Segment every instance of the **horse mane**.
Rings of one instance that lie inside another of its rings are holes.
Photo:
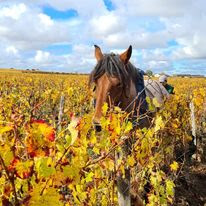
[[[97,80],[105,73],[110,77],[117,77],[120,81],[120,83],[124,90],[126,95],[126,91],[128,91],[130,86],[131,80],[130,82],[131,78],[136,85],[139,74],[138,70],[129,62],[125,65],[121,60],[119,56],[113,53],[109,54],[104,54],[104,56],[97,64],[94,69],[91,73],[89,77],[89,86]]]
[[[120,58],[120,56],[113,53],[109,54],[104,54],[103,58],[99,61],[98,62],[94,69],[91,73],[89,77],[89,85],[90,87],[92,83],[94,83],[104,74],[108,75],[108,77],[117,77],[120,81],[120,87],[122,87],[124,93],[127,98],[129,97],[129,93],[131,84],[131,79],[135,86],[138,97],[135,101],[136,102],[136,106],[140,104],[141,101],[141,106],[139,109],[139,113],[143,115],[146,111],[148,107],[146,100],[145,102],[146,97],[145,90],[143,74],[144,72],[141,70],[137,68],[132,64],[129,62],[125,65]]]

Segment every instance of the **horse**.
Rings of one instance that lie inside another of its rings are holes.
[[[131,44],[126,51],[119,55],[113,53],[109,54],[103,54],[99,46],[94,45],[95,49],[95,56],[97,63],[94,69],[91,73],[89,77],[89,85],[95,82],[95,94],[96,98],[95,111],[93,117],[93,123],[96,130],[99,131],[101,130],[101,126],[100,121],[102,114],[102,107],[105,101],[110,105],[119,106],[122,110],[132,114],[131,119],[137,119],[137,117],[148,112],[148,105],[146,99],[147,94],[151,99],[160,94],[161,86],[156,81],[144,82],[143,74],[141,70],[136,68],[133,64],[129,62],[132,52],[132,48]],[[130,187],[130,171],[126,169],[125,175],[125,179],[120,177],[117,181],[118,196],[119,206],[131,206]],[[144,115],[145,117],[136,122],[135,127],[141,128],[145,127],[149,127],[151,122],[149,115]],[[163,94],[160,95],[158,100],[160,103],[164,100],[162,98]],[[138,206],[142,206],[144,204],[140,201],[134,205]]]
[[[95,112],[93,118],[93,122],[95,126],[100,126],[100,119],[102,115],[102,107],[104,102],[110,103],[115,106],[119,106],[123,111],[127,111],[129,114],[133,110],[139,108],[139,110],[134,114],[139,115],[136,113],[142,114],[147,113],[148,107],[146,100],[145,100],[147,95],[151,99],[156,98],[158,103],[161,105],[163,104],[165,99],[169,98],[169,95],[163,85],[158,82],[154,80],[144,80],[142,71],[138,69],[133,65],[129,62],[132,52],[132,46],[129,47],[125,52],[120,55],[116,55],[112,53],[103,55],[100,48],[95,44],[95,57],[97,61],[97,64],[94,69],[91,73],[89,77],[89,85],[95,82],[95,91],[96,95]],[[147,124],[140,124],[140,127],[143,127]]]

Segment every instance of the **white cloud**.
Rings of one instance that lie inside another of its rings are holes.
[[[44,14],[40,13],[39,15],[38,13],[38,16],[40,20],[41,23],[47,27],[50,27],[54,25],[54,21],[53,20],[52,21],[50,17]]]
[[[158,47],[156,48],[166,47],[167,45],[167,41],[171,39],[171,36],[169,32],[165,31],[156,32],[152,33],[153,32],[140,31],[136,30],[138,31],[131,31],[133,32],[128,31],[123,33],[117,33],[109,35],[103,39],[104,43],[108,46],[118,48],[116,47],[123,48],[124,48],[128,46],[129,45],[133,45],[133,47],[137,49],[154,48]]]
[[[176,41],[178,43],[179,47],[175,50],[173,51],[172,56],[173,59],[191,59],[202,58],[206,58],[206,48],[202,45],[206,45],[206,41],[205,36],[206,28],[203,26],[206,22],[206,10],[205,13],[197,13],[194,15],[188,15],[183,18],[179,18],[175,20],[178,21],[178,26],[175,26],[176,24],[174,19],[170,20],[168,19],[164,19],[167,29],[172,31]],[[176,29],[172,28],[176,27]]]
[[[17,56],[18,54],[18,50],[13,46],[9,46],[6,48],[6,52],[9,54],[11,54]]]
[[[32,69],[30,68],[35,68],[52,71],[76,72],[91,72],[91,71],[94,67],[96,63],[96,61],[94,57],[94,50],[93,46],[91,46],[80,44],[78,44],[73,46],[72,52],[70,54],[60,55],[62,56],[55,55],[45,51],[40,50],[36,51],[35,55],[31,58],[27,59],[26,64],[28,65],[27,68]]]
[[[126,0],[122,1],[118,0],[111,0],[116,9],[112,11],[108,11],[105,6],[103,0],[84,0],[75,1],[73,0],[0,0],[0,34],[1,38],[0,47],[0,66],[8,65],[28,68],[33,67],[48,69],[52,68],[67,71],[72,70],[91,71],[96,62],[94,56],[94,49],[92,44],[98,44],[104,52],[113,51],[119,53],[127,49],[129,45],[133,45],[133,52],[131,60],[135,65],[141,68],[146,68],[151,67],[156,71],[160,71],[166,68],[168,72],[174,70],[174,66],[173,62],[185,60],[184,65],[184,69],[188,66],[204,69],[201,65],[205,65],[206,53],[206,40],[205,35],[206,29],[204,26],[206,23],[206,5],[204,0]],[[57,10],[64,11],[71,9],[77,10],[78,16],[69,20],[57,20],[43,13],[42,5],[50,6]],[[55,50],[50,51],[48,47],[55,45],[67,45],[71,45],[72,49],[67,54],[57,55]],[[178,45],[167,45],[172,40]]]
[[[37,63],[47,63],[49,59],[50,55],[50,53],[48,52],[44,52],[40,50],[39,49],[36,53],[35,57],[34,58]]]
[[[151,68],[156,68],[154,67],[161,68],[168,67],[169,65],[170,64],[166,61],[149,61],[148,63],[148,67]]]
[[[121,13],[127,13],[127,15],[144,16],[159,16],[157,17],[163,16],[168,17],[177,16],[181,16],[188,12],[188,11],[191,7],[192,6],[196,5],[193,0],[124,0],[124,3],[120,0],[114,0],[112,1],[116,4],[114,5],[119,9]],[[199,3],[200,0],[195,1]]]
[[[165,53],[167,50],[168,49],[164,49],[156,48],[158,49],[150,50],[142,50],[142,57],[144,61],[168,61],[169,59],[169,57],[165,55]]]
[[[108,13],[108,14],[101,16],[96,16],[92,18],[90,22],[91,28],[92,33],[98,38],[100,37],[101,38],[105,36],[111,35],[115,33],[117,33],[121,31],[124,31],[125,25],[126,27],[125,20],[125,19],[118,16],[113,13]]]
[[[12,7],[4,7],[1,9],[0,18],[4,17],[8,17],[14,19],[14,20],[18,20],[22,14],[26,12],[27,8],[25,5],[26,4],[21,3],[17,5],[15,5]]]
[[[9,2],[15,3],[19,3],[20,1],[27,5],[45,6],[50,6],[56,9],[61,11],[65,11],[71,9],[77,10],[79,15],[85,18],[86,17],[90,17],[96,15],[102,15],[107,11],[104,3],[103,0],[86,0],[88,1],[82,0],[77,0],[79,1],[73,0],[30,0],[1,0],[1,1],[6,3]]]
[[[94,51],[94,47],[92,46],[87,45],[83,44],[76,44],[74,45],[73,46],[73,53],[74,53],[78,56],[84,56],[82,55],[89,57],[93,57],[92,52]]]
[[[73,35],[73,25],[72,27],[73,22],[67,21],[62,22],[53,20],[48,16],[42,13],[38,8],[34,9],[29,7],[22,3],[20,4],[16,4],[12,5],[0,7],[0,13],[6,10],[9,15],[7,15],[3,12],[0,16],[0,30],[1,42],[5,44],[10,44],[14,45],[19,50],[31,50],[42,49],[42,48],[52,44],[67,42],[71,42]],[[10,18],[11,14],[14,18]]]

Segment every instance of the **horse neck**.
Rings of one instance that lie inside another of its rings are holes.
[[[128,111],[126,112],[131,112],[134,108],[135,105],[133,104],[130,105],[130,103],[134,100],[137,95],[137,93],[135,85],[133,81],[132,80],[131,78],[130,82],[131,80],[130,84],[129,91],[126,91],[127,94],[124,93],[122,97],[121,107],[122,109]]]

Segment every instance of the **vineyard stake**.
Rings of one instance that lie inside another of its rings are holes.
[[[62,131],[61,130],[61,124],[63,113],[64,101],[64,97],[65,96],[61,95],[59,109],[58,122],[57,129],[58,127],[58,132]]]
[[[191,115],[190,113],[191,119],[192,134],[192,135],[194,138],[194,144],[195,144],[197,149],[196,152],[196,160],[198,160],[198,142],[196,134],[196,130],[195,115],[195,107],[193,101],[191,101],[189,106],[190,106]]]

